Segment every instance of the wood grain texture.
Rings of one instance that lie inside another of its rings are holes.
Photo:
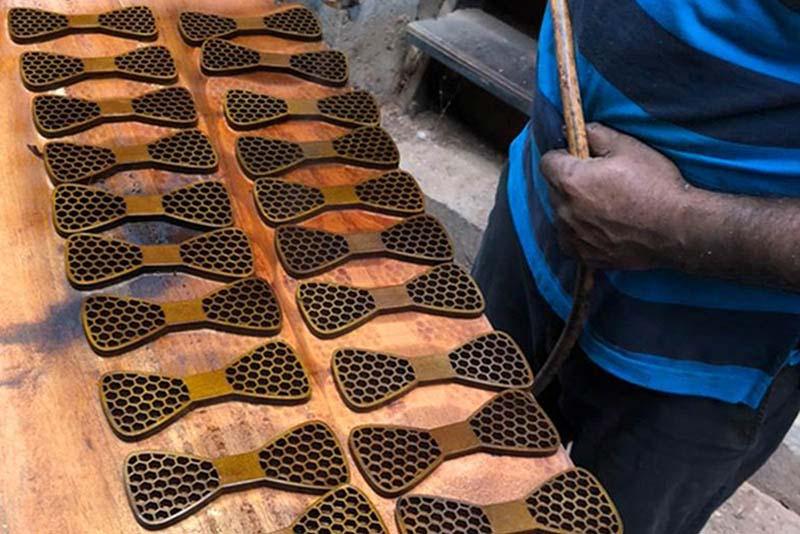
[[[229,87],[267,92],[283,98],[317,98],[338,92],[284,75],[262,73],[226,78],[207,78],[198,71],[199,51],[186,45],[178,35],[176,19],[183,8],[248,16],[265,11],[271,1],[247,0],[225,3],[211,0],[143,1],[155,10],[160,34],[157,43],[167,45],[179,63],[179,84],[190,89],[201,113],[199,128],[208,133],[221,158],[219,171],[213,176],[224,180],[232,193],[236,223],[253,239],[257,273],[272,283],[286,316],[281,336],[297,349],[312,375],[312,400],[300,406],[272,406],[235,402],[200,408],[148,439],[128,444],[115,437],[104,417],[97,390],[98,376],[107,371],[132,370],[179,375],[202,372],[225,365],[264,339],[206,331],[170,334],[125,355],[101,359],[90,350],[79,324],[79,304],[86,295],[71,288],[64,273],[64,240],[55,233],[50,212],[51,187],[42,163],[25,145],[43,145],[31,118],[31,97],[20,82],[18,59],[23,50],[43,50],[83,56],[115,55],[143,45],[134,41],[99,35],[71,36],[32,46],[15,46],[7,36],[7,9],[13,5],[74,12],[98,12],[134,3],[105,1],[19,1],[2,5],[0,48],[0,191],[0,279],[3,283],[0,299],[0,404],[3,408],[0,430],[0,532],[128,533],[142,531],[130,511],[122,482],[123,458],[132,451],[150,448],[214,457],[251,450],[291,426],[315,417],[329,422],[343,442],[352,426],[371,422],[426,426],[442,425],[463,419],[492,394],[454,384],[419,388],[389,406],[367,414],[356,414],[347,409],[336,391],[330,372],[330,356],[335,348],[348,345],[413,355],[442,352],[490,329],[487,319],[456,320],[411,313],[381,317],[340,339],[323,341],[314,338],[303,324],[293,298],[297,282],[286,275],[275,257],[272,231],[260,222],[251,195],[252,184],[239,172],[233,151],[236,134],[224,124],[221,99]],[[543,480],[570,465],[565,453],[546,459],[526,459],[478,454],[444,464],[415,491],[486,503],[520,497]],[[262,487],[225,495],[166,532],[231,533],[271,532],[289,524],[315,497]],[[147,275],[104,290],[109,293],[164,300],[191,299],[221,285],[185,275]],[[320,278],[365,286],[400,283],[426,268],[395,261],[372,259],[349,263]],[[146,169],[119,173],[101,185],[121,194],[160,194],[202,178]],[[127,144],[147,142],[174,130],[132,123],[104,125],[68,138],[77,142]],[[55,93],[88,98],[132,97],[153,90],[157,86],[122,80],[85,81]],[[380,230],[397,219],[351,211],[323,215],[303,224],[336,232]],[[290,180],[317,185],[352,183],[380,172],[328,164],[290,173]],[[175,242],[195,233],[161,223],[135,223],[106,233],[137,243]],[[347,130],[317,122],[293,122],[264,128],[255,132],[300,141],[331,139]],[[247,37],[236,41],[265,50],[288,52],[318,49],[321,43],[296,43],[272,37]],[[393,502],[371,493],[351,462],[354,484],[366,491],[394,532]]]
[[[560,90],[565,121],[568,146],[570,154],[582,159],[589,159],[590,152],[581,100],[580,86],[577,73],[576,56],[568,0],[553,0],[550,5],[554,34]],[[537,396],[543,392],[556,376],[581,336],[589,313],[590,298],[594,285],[594,271],[582,262],[576,264],[575,284],[573,290],[573,305],[559,338],[537,376],[533,390]]]

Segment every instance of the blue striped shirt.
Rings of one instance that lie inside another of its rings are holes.
[[[766,197],[800,197],[800,8],[794,0],[571,0],[579,76],[586,121],[598,121],[641,140],[672,159],[692,185],[710,190]],[[783,366],[800,362],[800,294],[667,270],[645,271],[606,271],[598,273],[590,316],[580,344],[594,362],[620,378],[648,388],[676,394],[698,395],[757,407],[775,375]],[[514,225],[537,287],[556,313],[564,319],[570,311],[575,262],[559,251],[545,182],[539,171],[540,154],[564,146],[560,97],[549,10],[544,19],[539,42],[536,94],[532,120],[511,146],[508,193]]]

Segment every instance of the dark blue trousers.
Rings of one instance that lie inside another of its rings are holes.
[[[576,350],[553,385],[539,399],[558,427],[564,443],[572,442],[571,456],[574,463],[592,471],[606,487],[618,506],[623,518],[626,534],[694,534],[700,532],[714,510],[718,507],[769,458],[779,445],[800,411],[800,370],[796,367],[786,368],[778,376],[759,409],[699,397],[672,395],[642,388],[616,378],[596,365],[580,350]],[[527,266],[510,217],[504,173],[499,187],[496,200],[473,272],[486,297],[488,317],[495,327],[512,335],[526,353],[535,370],[540,367],[560,332],[562,323],[539,294]]]

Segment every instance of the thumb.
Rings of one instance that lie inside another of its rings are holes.
[[[544,177],[550,185],[560,190],[562,180],[573,173],[576,164],[582,161],[571,155],[564,149],[547,151],[540,159],[540,169]]]
[[[592,157],[603,157],[611,155],[615,152],[621,140],[621,136],[618,132],[599,123],[589,123],[587,126],[587,137],[589,144]]]

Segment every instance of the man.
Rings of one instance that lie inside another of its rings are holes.
[[[538,369],[553,345],[570,310],[576,256],[598,270],[589,319],[575,352],[560,373],[559,383],[544,393],[541,401],[556,422],[576,464],[592,470],[615,498],[629,534],[692,534],[700,531],[714,510],[766,461],[782,440],[800,410],[800,204],[800,6],[788,0],[570,0],[579,75],[593,159],[582,162],[566,154],[550,13],[546,13],[540,35],[535,106],[531,123],[514,142],[474,272],[488,299],[487,313],[494,326],[512,333]]]

